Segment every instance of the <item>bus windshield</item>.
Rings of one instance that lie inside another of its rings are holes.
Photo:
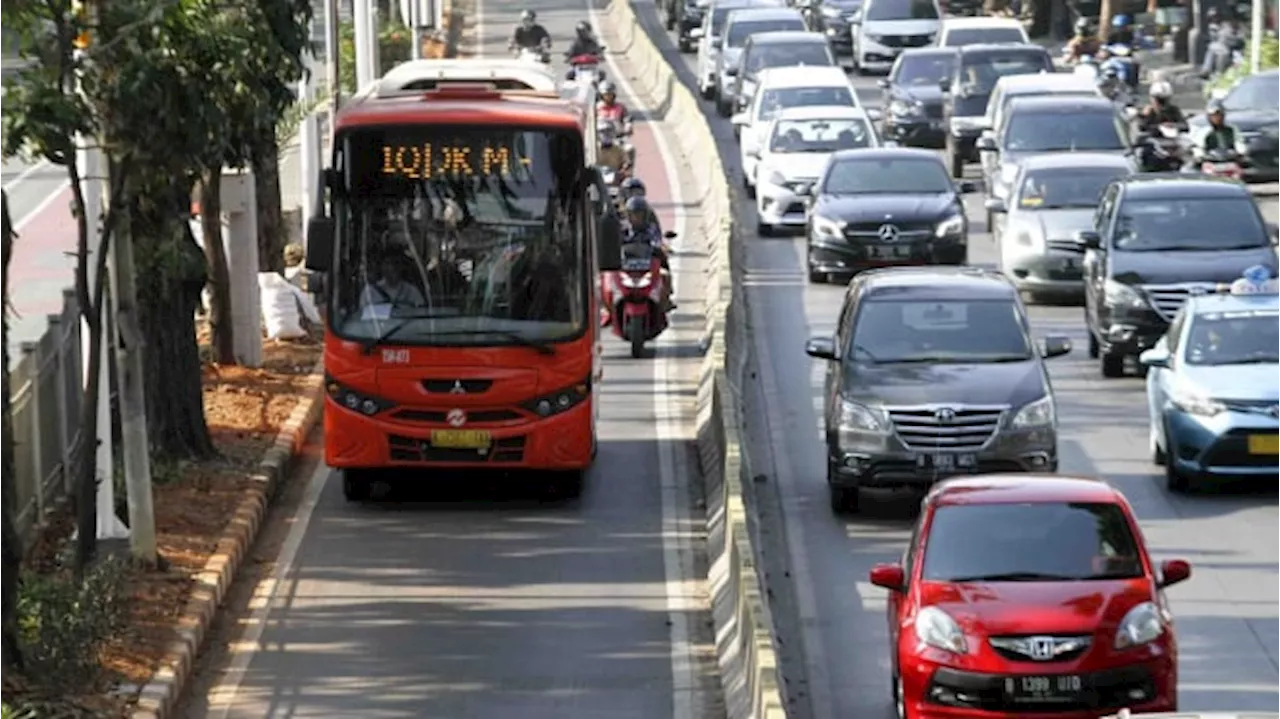
[[[579,133],[538,129],[418,126],[360,128],[344,134],[337,164],[345,181],[334,199],[337,249],[330,303],[329,329],[342,338],[361,342],[424,345],[490,345],[544,343],[574,339],[586,329],[589,283],[585,206],[582,197],[583,144]]]

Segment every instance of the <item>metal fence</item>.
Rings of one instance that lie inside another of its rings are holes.
[[[19,347],[20,357],[11,372],[11,405],[14,435],[14,465],[16,492],[16,528],[24,543],[29,546],[46,511],[67,494],[72,481],[73,452],[80,435],[79,422],[82,388],[81,324],[76,296],[71,289],[63,290],[63,312],[47,316],[48,328],[39,341],[22,343]]]

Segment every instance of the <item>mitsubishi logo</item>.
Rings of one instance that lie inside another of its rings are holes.
[[[1054,638],[1046,636],[1036,636],[1027,639],[1027,653],[1030,658],[1043,661],[1053,658],[1056,654],[1056,643]]]
[[[450,390],[449,394],[466,394],[467,390],[466,389],[460,380],[455,380],[453,386]]]
[[[935,419],[942,424],[949,424],[954,421],[956,417],[956,413],[954,409],[944,407],[935,410],[934,415]]]
[[[899,230],[895,225],[889,224],[883,224],[878,228],[877,233],[880,240],[886,242],[895,242],[899,236]]]
[[[453,427],[461,427],[466,423],[467,419],[466,413],[461,409],[451,409],[446,416],[446,422]]]

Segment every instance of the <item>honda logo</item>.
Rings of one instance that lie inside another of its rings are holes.
[[[956,411],[951,408],[944,407],[935,410],[934,416],[937,421],[942,424],[948,424],[954,421],[956,417]]]
[[[1040,636],[1027,638],[1027,654],[1030,658],[1042,661],[1052,659],[1056,654],[1056,643],[1053,637]]]
[[[467,422],[467,414],[461,409],[451,409],[446,416],[446,422],[453,427],[461,427]]]
[[[463,384],[460,380],[455,380],[453,386],[450,390],[449,394],[466,394],[467,391]]]
[[[895,225],[889,224],[885,224],[878,227],[877,234],[880,240],[884,242],[895,242],[899,236],[899,230]]]
[[[1091,645],[1091,638],[1086,636],[1066,637],[1044,636],[1031,636],[1029,637],[992,637],[989,641],[993,647],[1019,655],[1035,661],[1053,661],[1085,650]]]

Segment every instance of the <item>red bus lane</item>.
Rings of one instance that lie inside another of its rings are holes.
[[[633,131],[631,141],[635,149],[635,176],[645,183],[648,200],[658,216],[664,231],[673,230],[675,226],[675,210],[668,173],[675,168],[664,168],[662,154],[659,149],[650,121],[629,103],[628,108],[633,116]]]
[[[72,195],[70,188],[63,188],[19,223],[9,268],[8,298],[14,313],[10,336],[11,343],[34,342],[45,332],[47,314],[60,314],[62,307],[62,290],[73,287],[77,238],[76,224],[70,206]],[[19,213],[24,208],[11,208]]]

